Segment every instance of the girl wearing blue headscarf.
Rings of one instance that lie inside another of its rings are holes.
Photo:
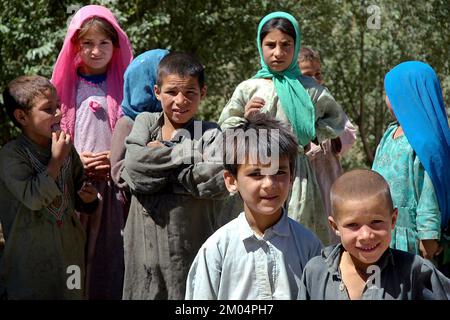
[[[157,74],[158,66],[163,57],[168,54],[168,51],[163,49],[153,49],[145,52],[134,58],[127,68],[124,75],[124,97],[121,105],[124,116],[117,121],[112,138],[112,146],[110,156],[111,168],[111,176],[115,184],[121,188],[126,203],[129,204],[129,197],[125,191],[127,186],[125,182],[120,176],[123,169],[123,162],[125,155],[125,139],[131,132],[136,116],[144,111],[151,112],[162,112],[161,103],[156,98],[154,92],[154,86],[157,80]]]
[[[389,184],[394,204],[398,209],[398,219],[392,236],[391,247],[421,255],[431,260],[440,251],[438,242],[441,237],[441,232],[447,230],[450,216],[450,172],[448,168],[450,161],[450,132],[440,84],[437,76],[433,69],[426,63],[415,61],[409,61],[398,65],[385,75],[386,102],[396,121],[389,125],[378,147],[372,168],[382,174]]]
[[[298,23],[292,15],[284,12],[273,12],[262,19],[258,26],[257,39],[257,46],[259,51],[261,68],[254,77],[239,84],[222,112],[218,122],[223,130],[234,127],[241,122],[244,117],[253,112],[261,112],[268,113],[280,120],[289,124],[298,139],[300,146],[296,163],[296,171],[288,206],[288,213],[290,217],[301,223],[316,233],[324,245],[329,244],[330,240],[327,216],[317,182],[310,164],[305,154],[311,141],[315,139],[320,143],[330,138],[335,138],[341,134],[345,126],[346,116],[339,105],[325,88],[317,83],[313,78],[302,76],[297,61],[301,40],[301,35]]]

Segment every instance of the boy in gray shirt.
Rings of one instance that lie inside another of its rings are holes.
[[[381,175],[371,170],[354,170],[344,174],[336,180],[331,189],[331,198],[333,215],[329,219],[329,223],[341,240],[340,244],[323,249],[322,254],[310,260],[304,269],[300,289],[300,299],[317,300],[379,299],[387,300],[396,299],[406,300],[421,299],[441,299],[448,300],[450,296],[450,280],[437,270],[431,262],[416,255],[390,248],[391,232],[395,225],[397,218],[397,209],[393,208],[389,186]]]

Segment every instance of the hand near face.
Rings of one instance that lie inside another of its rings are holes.
[[[78,194],[81,199],[84,203],[90,203],[96,200],[98,192],[96,188],[90,183],[88,182],[84,182],[82,187],[81,188],[78,192]]]
[[[65,133],[64,131],[60,131],[56,132],[52,132],[52,142],[51,149],[52,159],[60,164],[62,164],[65,159],[69,154],[71,149],[71,146],[70,135]]]
[[[153,140],[155,141],[151,141],[146,145],[151,148],[159,147],[163,147],[164,145],[164,144],[157,140]]]
[[[244,117],[246,118],[251,114],[255,112],[260,112],[261,108],[263,108],[265,104],[265,100],[259,97],[254,97],[246,104],[245,109]]]

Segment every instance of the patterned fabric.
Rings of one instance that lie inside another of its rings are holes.
[[[83,204],[77,194],[83,183],[83,168],[78,155],[73,147],[56,183],[43,168],[49,161],[51,154],[50,148],[42,148],[23,136],[6,144],[0,151],[0,217],[5,238],[5,247],[0,259],[0,298],[17,299],[85,299],[85,250],[86,236],[78,217],[75,212],[75,208],[83,212]],[[81,288],[70,290],[67,285],[70,274],[66,272],[70,266],[79,266]]]
[[[77,94],[76,101],[77,105],[76,116],[74,145],[79,153],[84,151],[97,152],[107,151],[111,148],[112,131],[108,121],[106,89],[106,79],[97,83],[90,81],[86,78],[80,76],[77,88]],[[90,105],[96,104],[95,108]]]
[[[418,240],[431,239],[440,239],[440,214],[439,207],[433,185],[430,178],[424,169],[416,154],[409,143],[407,137],[403,135],[393,140],[393,135],[399,124],[395,123],[389,126],[378,146],[372,169],[380,173],[386,180],[389,184],[394,206],[398,208],[398,216],[395,228],[392,235],[391,247],[419,255]]]

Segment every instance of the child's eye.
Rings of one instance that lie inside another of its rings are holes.
[[[285,170],[280,170],[275,174],[279,175],[283,175],[287,173]]]
[[[347,228],[355,228],[359,225],[356,223],[349,223],[344,226]]]
[[[261,173],[258,171],[254,171],[256,172],[252,172],[247,175],[253,177],[257,177],[261,176]]]
[[[383,220],[374,220],[373,219],[372,224],[378,224],[383,222]]]

